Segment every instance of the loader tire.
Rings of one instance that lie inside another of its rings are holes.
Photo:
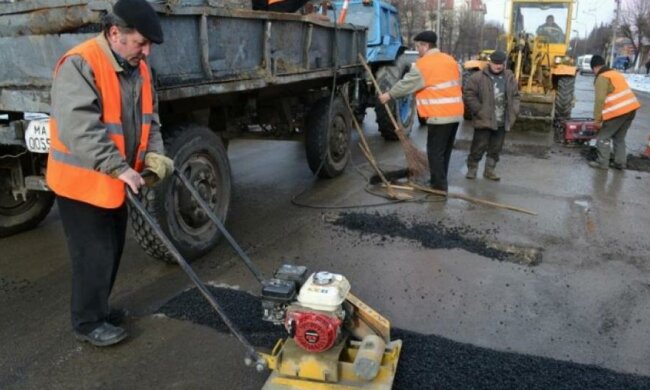
[[[220,137],[208,128],[194,123],[186,123],[174,126],[165,139],[165,149],[168,155],[174,159],[175,168],[185,175],[224,224],[228,213],[231,191],[231,175],[227,153]],[[190,261],[207,253],[218,243],[221,233],[199,206],[196,201],[177,178],[172,176],[152,188],[143,188],[141,200],[149,212],[158,222],[162,229],[186,260]],[[146,222],[134,208],[130,208],[129,213],[132,226],[137,241],[149,255],[164,262],[175,263],[174,259]]]
[[[330,97],[325,97],[315,102],[308,115],[305,125],[305,146],[308,165],[312,172],[322,178],[333,178],[340,175],[347,165],[350,157],[351,123],[348,110],[342,98],[338,95],[333,101],[331,112],[331,120],[327,120],[330,114]]]
[[[557,83],[557,87],[555,101],[555,115],[554,120],[556,121],[570,118],[574,102],[575,77],[565,76],[563,77],[559,77]]]
[[[16,200],[12,193],[10,170],[0,170],[0,237],[4,237],[34,228],[47,216],[54,203],[55,196],[52,192],[38,191],[28,191],[25,199]]]
[[[410,134],[415,112],[415,100],[413,95],[409,95],[398,99],[391,99],[387,104],[396,120],[401,125],[404,130],[405,136]],[[398,58],[396,65],[387,65],[379,68],[375,76],[379,85],[381,92],[387,92],[393,85],[397,83],[408,70],[408,64],[403,64],[404,61],[400,61],[402,56]],[[397,140],[398,138],[394,130],[394,126],[385,108],[377,99],[375,104],[376,120],[379,131],[385,140]]]

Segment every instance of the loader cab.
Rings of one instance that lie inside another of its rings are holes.
[[[368,27],[367,40],[367,58],[369,63],[388,61],[394,61],[402,50],[403,46],[397,9],[387,2],[375,0],[350,0],[345,23]],[[333,21],[338,18],[343,6],[343,1],[334,1],[334,10],[329,10],[328,14]]]
[[[539,1],[537,2],[513,0],[510,30],[512,36],[523,38],[530,40],[538,37],[538,41],[548,45],[549,56],[551,61],[558,63],[562,61],[561,58],[565,56],[569,45],[571,26],[571,20],[573,9],[573,4],[572,0],[555,1]]]

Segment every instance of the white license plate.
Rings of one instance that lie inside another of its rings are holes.
[[[50,144],[50,134],[49,119],[39,119],[30,121],[25,134],[25,141],[28,150],[35,153],[48,153]]]

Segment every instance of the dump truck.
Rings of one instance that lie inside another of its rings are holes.
[[[575,101],[574,94],[575,79],[577,71],[572,59],[568,54],[572,18],[575,0],[511,0],[508,33],[501,39],[502,48],[508,55],[507,67],[513,71],[518,82],[521,98],[521,111],[515,127],[549,131],[561,120],[569,118]],[[487,65],[487,60],[473,60],[463,64],[466,75],[478,70]]]
[[[176,168],[186,176],[221,219],[226,220],[230,201],[231,177],[227,149],[229,140],[243,136],[267,139],[304,139],[307,163],[311,171],[321,177],[334,177],[342,173],[349,159],[351,119],[341,94],[364,89],[367,84],[357,55],[366,55],[367,28],[351,24],[339,25],[299,15],[221,8],[212,0],[151,1],[161,20],[166,42],[155,47],[148,60],[156,82],[163,137],[167,153],[174,158]],[[75,45],[100,33],[102,16],[112,9],[112,1],[64,0],[20,0],[2,3],[0,10],[0,109],[0,237],[36,226],[47,215],[53,204],[54,196],[48,189],[45,180],[49,135],[50,92],[53,67],[62,54]],[[142,201],[183,255],[191,260],[214,248],[220,234],[186,189],[172,177],[156,187],[143,190]],[[131,222],[136,239],[150,256],[170,262],[175,261],[142,219],[131,212]]]

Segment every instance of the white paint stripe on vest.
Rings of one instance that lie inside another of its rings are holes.
[[[606,97],[605,102],[608,102],[619,98],[628,94],[632,94],[632,92],[629,88],[620,92]]]
[[[417,105],[438,105],[456,103],[462,103],[462,97],[446,97],[448,98],[426,99],[417,99]]]
[[[622,107],[636,103],[637,101],[636,97],[631,97],[633,98],[628,99],[617,104],[606,109],[604,109],[602,113],[605,114],[618,109],[622,108]]]
[[[458,80],[450,80],[452,81],[448,81],[430,86],[425,89],[429,90],[439,90],[461,85],[460,81]]]

